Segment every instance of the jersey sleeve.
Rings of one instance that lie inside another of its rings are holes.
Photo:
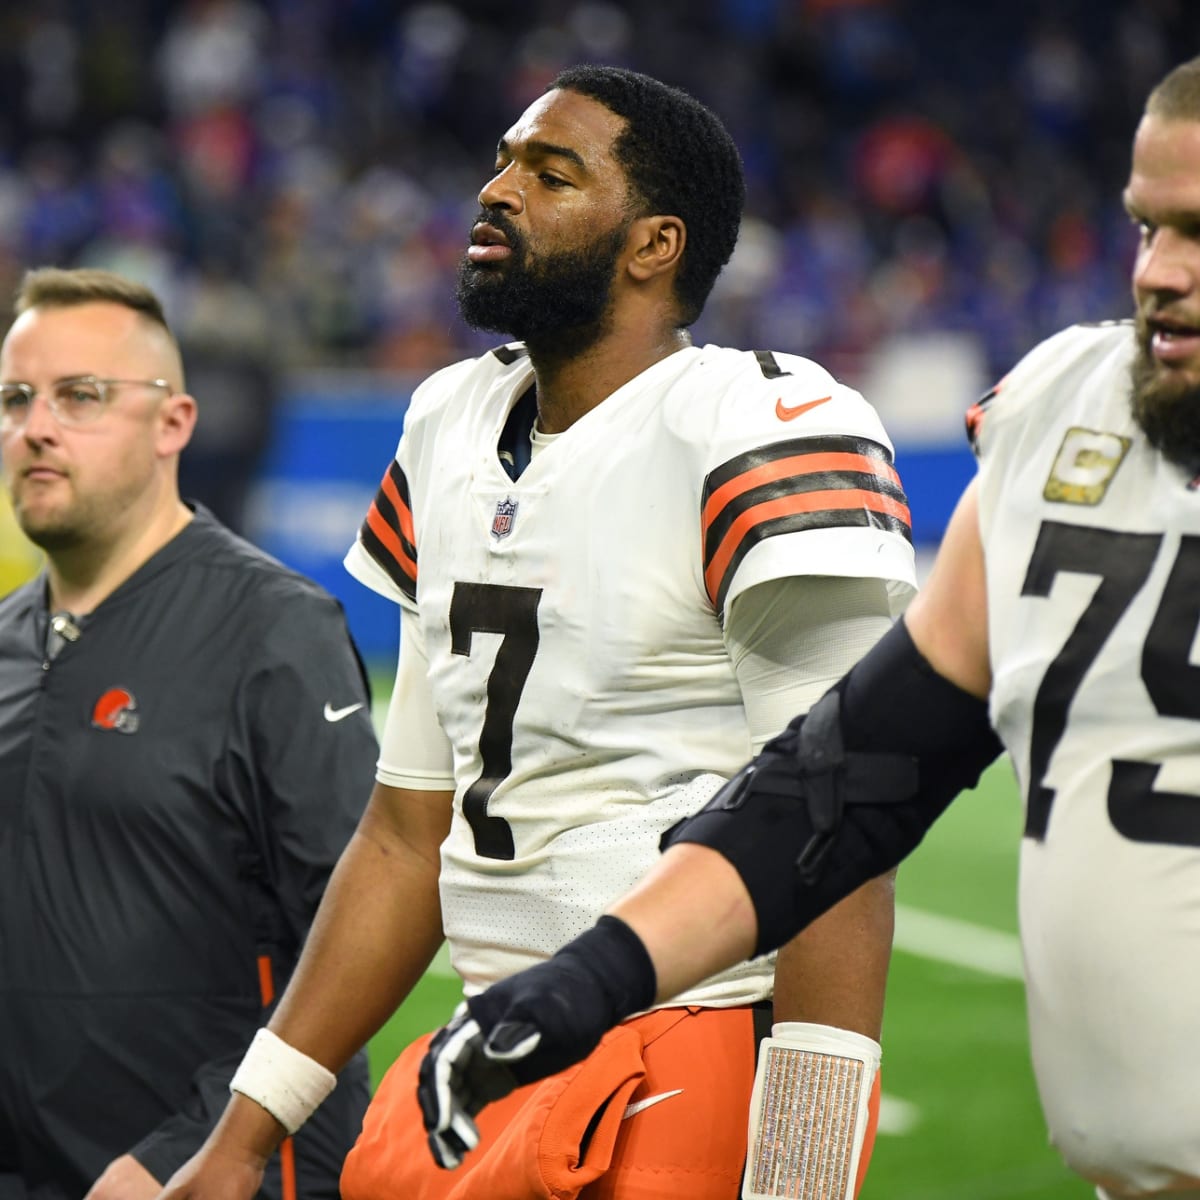
[[[413,607],[417,598],[419,504],[414,507],[412,498],[414,490],[423,498],[429,494],[429,465],[422,456],[433,447],[443,411],[455,404],[463,388],[470,388],[482,362],[495,369],[514,360],[498,351],[481,359],[465,359],[433,373],[414,390],[404,418],[404,428],[393,460],[389,463],[354,541],[344,559],[344,567],[359,581],[387,599]]]
[[[347,553],[344,564],[350,574],[377,593],[398,603],[415,603],[417,584],[417,548],[408,480],[400,461],[404,446],[403,438],[395,459],[388,465],[376,494],[360,527],[356,540]]]
[[[743,698],[753,748],[756,753],[796,715],[806,711],[878,641],[893,623],[885,584],[882,580],[822,576],[776,579],[742,592],[730,607],[723,634]]]
[[[901,612],[916,588],[910,514],[891,443],[874,409],[855,390],[838,383],[818,365],[792,355],[755,355],[758,373],[744,371],[728,385],[718,411],[700,501],[704,587],[714,608],[724,615],[734,597],[758,583],[793,575],[877,578],[888,583],[894,613]]]
[[[1111,354],[1123,354],[1128,343],[1130,321],[1108,321],[1092,324],[1078,324],[1059,331],[1034,347],[997,383],[967,411],[965,420],[968,442],[976,457],[983,463],[994,453],[996,445],[1010,437],[1018,437],[1028,415],[1042,406],[1052,404],[1057,381],[1079,364],[1102,362]]]

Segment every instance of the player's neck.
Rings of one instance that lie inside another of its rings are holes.
[[[691,345],[691,338],[685,329],[660,330],[659,336],[620,339],[606,338],[579,355],[559,360],[531,349],[530,356],[535,370],[538,407],[538,430],[550,434],[562,432],[631,380],[663,359]]]

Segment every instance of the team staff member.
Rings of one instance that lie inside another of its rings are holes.
[[[914,588],[907,510],[880,420],[861,397],[803,358],[692,345],[688,333],[736,239],[744,191],[737,151],[715,116],[689,96],[632,72],[591,66],[567,71],[503,135],[460,276],[459,305],[473,325],[516,333],[522,340],[435,374],[413,396],[399,449],[347,564],[402,609],[401,659],[374,798],[359,837],[342,861],[294,985],[271,1026],[274,1036],[330,1068],[363,1042],[418,978],[444,936],[469,993],[543,958],[587,925],[657,857],[660,834],[703,802],[715,785],[881,635]],[[774,1002],[780,1021],[822,1024],[838,1046],[876,1046],[891,937],[892,893],[888,879],[865,890],[793,948],[705,982],[673,1005],[637,1019],[580,1076],[498,1105],[483,1117],[494,1137],[458,1174],[437,1169],[416,1119],[414,1073],[424,1042],[398,1059],[376,1097],[342,1179],[346,1198],[568,1195],[732,1200],[739,1190],[755,1061],[755,1007]],[[223,1163],[265,1149],[281,1131],[269,1115],[297,1074],[267,1070],[251,1055],[225,1125],[170,1195],[221,1195]],[[795,1123],[794,1138],[820,1138],[824,1130]]]
[[[471,1000],[471,1016],[441,1038],[425,1072],[426,1115],[435,1132],[464,1123],[480,1088],[495,1091],[574,1060],[629,1009],[670,996],[713,970],[783,940],[853,885],[902,858],[951,799],[1001,750],[988,716],[1012,757],[1027,802],[1020,880],[1020,910],[1033,1062],[1051,1137],[1072,1169],[1096,1184],[1099,1200],[1133,1197],[1200,1200],[1200,1142],[1194,1053],[1200,976],[1200,694],[1195,650],[1200,612],[1200,62],[1199,57],[1176,68],[1152,91],[1136,133],[1125,205],[1141,236],[1133,274],[1136,320],[1068,328],[1032,351],[972,416],[981,471],[960,502],[923,593],[892,632],[700,816],[684,826],[652,878],[560,956]],[[518,1042],[530,1059],[497,1064]]]
[[[232,1073],[295,962],[325,884],[368,794],[376,751],[365,679],[336,601],[179,500],[175,470],[197,419],[174,340],[153,293],[107,272],[45,269],[26,275],[0,356],[0,444],[6,481],[21,529],[45,552],[45,571],[0,602],[0,1198],[13,1200],[133,1200],[152,1195],[205,1138],[223,1107]],[[364,1061],[350,1063],[336,1096],[273,1164],[264,1185],[268,1196],[336,1197],[339,1166],[361,1122],[368,1094]]]

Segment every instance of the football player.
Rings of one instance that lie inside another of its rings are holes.
[[[553,959],[469,999],[468,1010],[437,1038],[422,1072],[422,1101],[433,1136],[468,1136],[478,1098],[572,1062],[633,1007],[662,1002],[712,972],[780,944],[857,884],[896,864],[1004,746],[1011,755],[1027,805],[1020,871],[1020,911],[1033,1061],[1051,1137],[1072,1169],[1097,1185],[1097,1197],[1200,1198],[1200,1148],[1190,1047],[1200,984],[1200,691],[1195,649],[1200,618],[1200,58],[1172,70],[1150,95],[1136,133],[1124,203],[1140,237],[1133,273],[1135,319],[1068,329],[1035,348],[970,416],[981,469],[957,507],[927,585],[895,628],[828,693],[667,840],[673,845],[651,877]]]
[[[255,1186],[254,1162],[319,1101],[330,1072],[377,1029],[420,976],[444,937],[469,996],[546,958],[593,922],[657,860],[660,839],[882,635],[915,590],[909,516],[887,435],[872,407],[815,363],[790,355],[693,345],[688,332],[736,241],[744,193],[738,151],[716,117],[687,94],[623,69],[584,66],[563,72],[501,137],[459,277],[459,305],[469,323],[520,339],[435,374],[415,391],[400,442],[346,564],[356,576],[400,605],[402,648],[372,802],[278,1013],[240,1069],[226,1123],[171,1193],[201,1195],[237,1157],[246,1189]],[[414,1089],[427,1038],[399,1058],[377,1094],[341,1182],[347,1200],[379,1196],[733,1198],[742,1180],[757,1043],[776,1019],[781,1040],[822,1046],[838,1069],[803,1084],[764,1080],[762,1155],[775,1171],[813,1140],[827,1148],[819,1169],[787,1167],[812,1196],[851,1196],[867,1163],[892,915],[891,879],[873,881],[793,945],[697,982],[665,1007],[648,1000],[580,1069],[501,1099],[481,1112],[482,1147],[439,1133],[427,1149]]]

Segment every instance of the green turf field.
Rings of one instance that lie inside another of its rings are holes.
[[[1021,821],[1019,802],[1007,762],[992,768],[977,791],[960,798],[900,872],[898,934],[890,979],[883,1042],[885,1108],[874,1159],[862,1200],[1090,1200],[1094,1192],[1067,1172],[1047,1142],[1028,1059],[1022,984],[1015,976],[1015,873]],[[409,1038],[444,1021],[459,998],[459,989],[443,968],[433,971],[370,1046],[376,1079]],[[939,924],[926,931],[926,913],[971,924],[947,926],[954,937],[944,938]],[[978,951],[986,970],[957,965],[957,961]],[[1011,936],[990,939],[989,929]],[[907,947],[931,942],[919,953]]]

